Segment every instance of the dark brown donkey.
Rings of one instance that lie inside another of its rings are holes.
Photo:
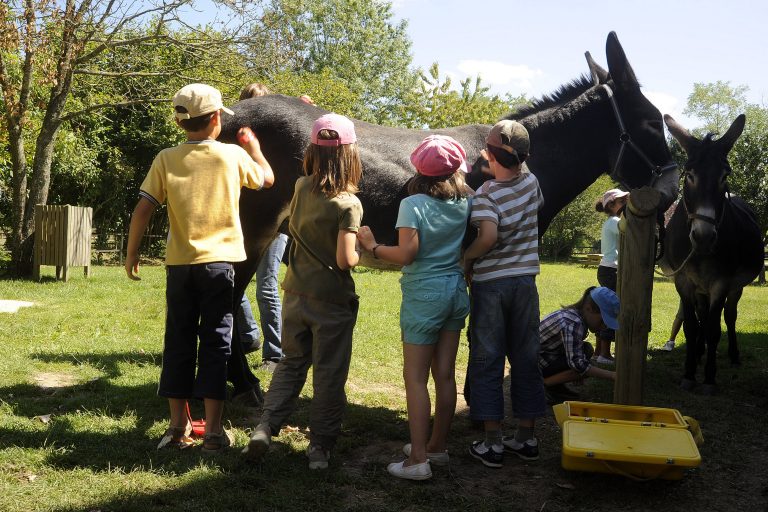
[[[681,386],[690,391],[695,385],[697,363],[706,352],[703,393],[711,394],[715,393],[716,357],[717,347],[721,334],[720,318],[723,310],[728,333],[728,352],[732,364],[740,364],[735,327],[738,303],[744,287],[755,279],[763,265],[764,252],[762,239],[755,213],[749,205],[728,191],[727,177],[732,172],[726,157],[745,127],[745,115],[738,116],[726,133],[716,141],[710,133],[702,140],[693,136],[670,116],[663,117],[671,133],[687,153],[682,197],[667,227],[665,256],[661,263],[665,272],[674,272],[675,286],[680,297],[684,314],[684,332],[686,340],[685,371]]]

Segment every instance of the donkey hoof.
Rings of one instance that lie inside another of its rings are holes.
[[[716,384],[703,384],[702,389],[702,394],[708,396],[712,396],[716,394],[717,392],[717,388]]]
[[[680,388],[686,391],[692,391],[696,385],[696,381],[691,379],[683,378],[680,384]]]

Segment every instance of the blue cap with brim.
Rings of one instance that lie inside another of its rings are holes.
[[[608,288],[604,287],[596,287],[590,292],[590,296],[600,309],[602,319],[607,327],[613,330],[618,329],[619,299],[615,292]]]

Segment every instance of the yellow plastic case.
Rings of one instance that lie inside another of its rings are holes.
[[[557,422],[562,428],[565,421],[625,424],[660,427],[667,427],[687,429],[689,425],[677,409],[636,406],[630,406],[587,402],[567,401],[553,407]]]
[[[588,422],[581,420],[567,420],[562,423],[563,433],[562,467],[569,470],[619,474],[637,480],[646,480],[656,478],[675,480],[683,477],[686,469],[698,466],[702,459],[690,431],[683,428],[666,428],[627,423],[612,423]]]

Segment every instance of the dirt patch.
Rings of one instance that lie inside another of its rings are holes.
[[[34,375],[33,379],[38,386],[44,389],[54,389],[72,386],[79,384],[80,380],[74,375],[62,373],[56,373],[42,372]]]

